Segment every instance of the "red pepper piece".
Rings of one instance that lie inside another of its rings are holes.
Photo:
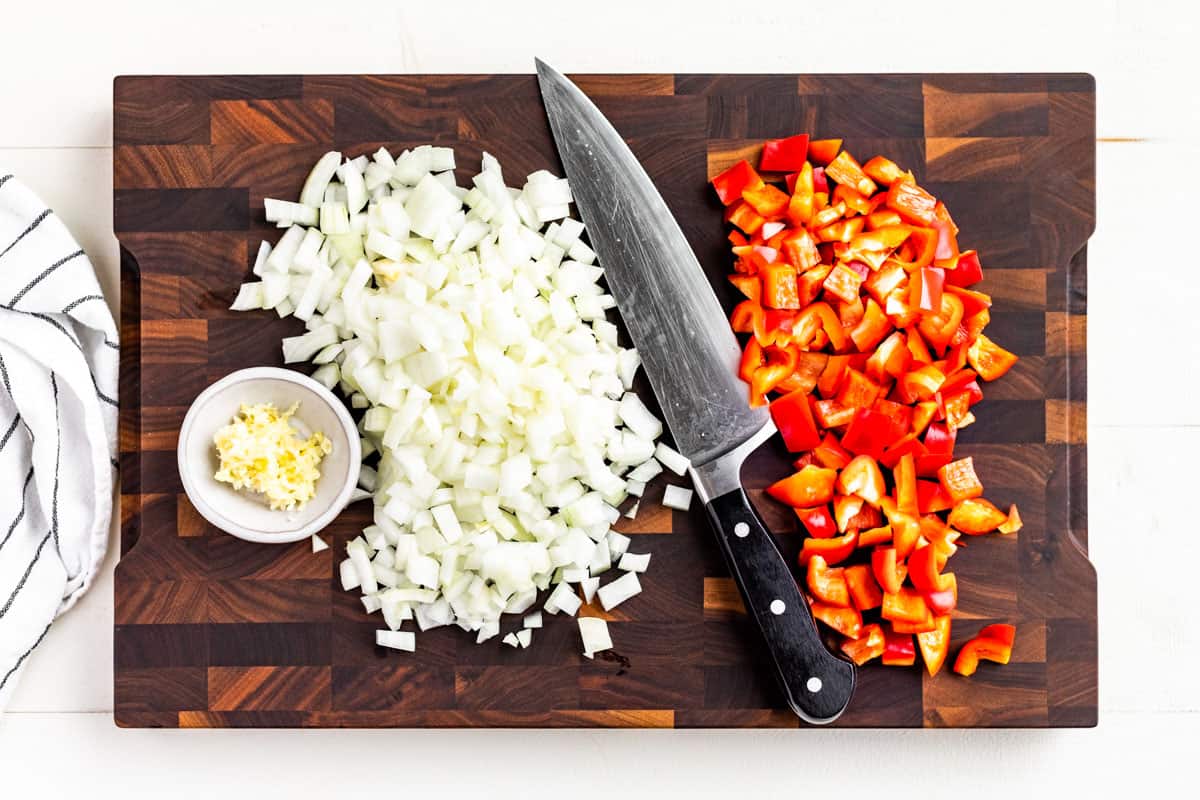
[[[738,290],[750,300],[756,303],[760,302],[761,294],[761,281],[757,276],[743,275],[730,275],[728,279]]]
[[[815,193],[825,195],[826,202],[828,198],[829,188],[828,180],[826,176],[824,167],[813,167],[813,183]],[[813,146],[810,143],[810,155]]]
[[[804,540],[799,557],[800,566],[806,567],[809,560],[815,555],[821,555],[828,564],[836,564],[842,562],[852,554],[856,546],[858,533],[854,530],[841,536],[826,539],[808,538]]]
[[[1008,372],[1018,359],[1016,355],[998,346],[983,334],[979,333],[967,352],[967,359],[973,369],[986,381],[993,381]]]
[[[972,457],[968,457],[946,464],[938,470],[938,478],[944,490],[956,504],[965,499],[979,497],[983,491],[983,487],[974,470]]]
[[[813,452],[819,463],[825,467],[838,470],[844,467],[853,458],[852,454],[843,447],[839,439],[833,434],[827,432],[819,445]]]
[[[803,509],[799,508],[793,510],[807,532],[809,536],[822,539],[833,538],[838,531],[835,523],[829,511],[828,505],[823,505],[812,508]]]
[[[892,543],[892,531],[889,524],[860,531],[859,536],[858,547],[870,547],[878,545],[888,545]]]
[[[903,581],[907,573],[907,568],[898,561],[896,548],[890,546],[885,547],[878,547],[872,552],[871,559],[872,571],[876,580],[885,593],[885,604],[887,594],[895,594],[901,591]]]
[[[850,531],[850,523],[861,511],[866,503],[862,498],[852,495],[836,494],[833,501],[834,517],[839,531],[844,533]]]
[[[916,484],[918,503],[918,513],[923,515],[950,509],[954,506],[954,501],[945,491],[939,482],[924,480],[917,480]]]
[[[839,428],[850,424],[854,417],[856,410],[841,405],[837,400],[819,400],[814,405],[814,413],[819,424],[824,428]]]
[[[846,185],[854,189],[860,194],[869,196],[875,193],[878,187],[864,172],[862,168],[854,158],[847,151],[842,151],[827,165],[826,170],[827,177],[837,183]]]
[[[909,432],[887,448],[880,460],[880,464],[890,469],[896,469],[901,459],[907,456],[912,456],[914,460],[926,453],[925,448],[915,432]]]
[[[890,666],[912,666],[915,662],[916,650],[912,634],[902,634],[885,630],[885,647],[882,659],[882,664]]]
[[[877,508],[885,492],[885,483],[883,475],[876,460],[866,455],[856,456],[840,473],[836,483],[837,491],[847,495],[856,495]]]
[[[825,139],[821,140],[814,140],[809,143],[808,150],[808,155],[811,161],[817,164],[829,164],[834,159],[841,147],[842,143],[842,139]]]
[[[807,392],[796,390],[772,402],[770,406],[770,413],[783,438],[785,445],[790,452],[800,452],[810,450],[818,446],[822,440],[812,414]]]
[[[1017,506],[1013,503],[1010,507],[1006,520],[998,526],[999,532],[1003,534],[1015,533],[1021,529],[1023,525]]]
[[[867,408],[861,408],[855,412],[842,439],[842,445],[851,452],[860,455],[869,455],[876,458],[881,457],[888,446],[894,442],[891,420],[885,415]]]
[[[944,580],[939,568],[936,549],[932,543],[917,547],[906,562],[909,570],[908,576],[915,588],[923,592],[938,592],[949,588],[948,582]]]
[[[884,186],[889,186],[896,180],[902,177],[904,173],[895,163],[881,156],[874,156],[863,165],[863,171],[876,182]]]
[[[898,213],[901,217],[912,224],[930,228],[935,220],[935,210],[937,202],[933,196],[912,182],[902,180],[893,182],[888,189],[887,198],[887,206]]]
[[[766,221],[764,217],[759,214],[747,203],[743,200],[739,199],[726,209],[725,220],[736,226],[748,235],[752,235],[759,231]]]
[[[953,450],[956,439],[956,431],[948,428],[944,423],[934,422],[929,424],[923,441],[927,452],[921,457],[917,459],[917,472],[920,477],[936,477],[940,468],[950,463],[953,458]]]
[[[862,618],[857,609],[846,607],[838,607],[814,601],[811,605],[811,610],[813,617],[840,633],[851,638],[859,638],[862,627]]]
[[[963,318],[964,308],[962,300],[955,294],[948,292],[943,292],[938,312],[926,312],[922,317],[918,325],[918,329],[925,341],[942,352],[948,347]]]
[[[961,252],[954,268],[947,271],[945,278],[948,285],[960,287],[968,287],[982,280],[983,276],[980,260],[975,249]]]
[[[741,198],[744,191],[748,188],[756,188],[764,183],[762,179],[750,164],[746,160],[741,160],[731,167],[713,178],[711,182],[722,204],[729,206]]]
[[[907,587],[901,587],[895,592],[889,592],[885,590],[881,614],[884,619],[894,621],[920,624],[925,622],[932,616],[922,596],[916,591]]]
[[[798,296],[797,273],[796,268],[788,264],[779,263],[766,265],[761,271],[763,295],[763,304],[768,307],[776,309],[800,309],[800,305]]]
[[[820,257],[815,240],[807,230],[802,229],[794,233],[790,233],[782,240],[782,248],[785,258],[796,267],[801,270],[808,270],[820,264]]]
[[[879,624],[873,623],[862,627],[859,636],[855,638],[849,638],[842,643],[841,648],[844,654],[859,667],[870,661],[883,655],[886,646],[885,633]]]
[[[949,650],[951,626],[951,617],[944,615],[934,617],[935,629],[929,632],[918,634],[916,639],[929,675],[934,676],[939,672],[945,661]]]
[[[992,503],[982,498],[971,498],[961,500],[955,504],[948,517],[949,524],[955,529],[970,535],[982,535],[996,529],[1008,521],[1008,515],[1001,511]]]
[[[768,487],[766,491],[772,497],[794,508],[809,508],[830,502],[833,498],[837,471],[810,465],[805,467],[798,472]]]
[[[790,172],[802,169],[807,160],[809,137],[806,133],[780,139],[770,139],[765,142],[762,155],[760,159],[759,170],[770,172]]]
[[[923,267],[910,274],[910,288],[909,303],[910,307],[919,309],[925,312],[931,312],[940,308],[944,282],[944,271],[935,267]]]
[[[861,564],[844,568],[844,576],[850,595],[855,607],[861,611],[865,611],[882,606],[883,595],[868,565]]]
[[[851,607],[851,599],[843,568],[837,567],[830,567],[822,556],[818,554],[810,558],[807,569],[807,585],[814,596],[821,601],[830,605],[841,607]]]
[[[984,627],[978,635],[964,644],[956,658],[953,668],[956,673],[966,676],[974,675],[980,660],[988,660],[1000,664],[1008,664],[1011,658],[1013,645],[1015,638],[1015,627],[1011,625],[993,624]]]
[[[893,470],[893,474],[896,490],[896,499],[898,510],[905,513],[915,515],[919,514],[919,504],[915,464],[915,460],[911,453],[901,457]]]
[[[941,576],[946,588],[936,591],[924,593],[925,600],[931,611],[936,616],[948,614],[957,606],[957,581],[954,573],[946,573]]]
[[[823,285],[824,290],[847,303],[856,301],[859,297],[859,293],[863,280],[859,273],[844,264],[838,264],[830,273]]]
[[[781,190],[769,183],[745,188],[742,194],[743,200],[755,210],[761,216],[768,219],[781,217],[788,207],[790,197]]]

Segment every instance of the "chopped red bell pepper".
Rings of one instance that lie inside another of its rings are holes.
[[[855,608],[834,606],[814,601],[811,605],[812,616],[827,625],[834,630],[850,638],[859,638],[862,626],[861,614]]]
[[[851,599],[843,568],[829,566],[821,555],[817,554],[810,558],[807,569],[807,584],[809,589],[816,598],[827,604],[840,607],[851,607]]]
[[[854,158],[846,151],[841,151],[826,167],[826,176],[839,184],[848,185],[859,193],[868,196],[874,194],[878,187],[864,172],[862,168]]]
[[[957,502],[948,517],[948,523],[955,529],[970,535],[982,535],[997,529],[1000,525],[1007,522],[1008,516],[993,504],[985,499],[976,497],[961,500]]]
[[[741,160],[731,167],[713,178],[711,182],[722,204],[728,206],[741,199],[744,191],[749,188],[753,189],[763,184],[763,180],[749,163],[745,160]]]
[[[955,502],[945,491],[939,482],[924,480],[917,480],[916,484],[918,503],[918,513],[923,515],[951,509]]]
[[[766,219],[771,219],[781,217],[788,207],[790,196],[769,183],[756,186],[747,187],[742,193],[743,200],[759,214]]]
[[[1011,505],[1005,522],[999,524],[998,529],[1000,533],[1005,534],[1015,533],[1021,529],[1023,525],[1017,506]]]
[[[868,455],[878,458],[882,456],[887,447],[895,441],[893,427],[889,418],[885,415],[868,408],[860,408],[855,412],[841,441],[842,445],[851,452],[860,455]]]
[[[760,159],[759,170],[767,172],[790,172],[802,169],[805,164],[808,153],[809,136],[805,133],[781,139],[770,139],[765,142],[762,155]]]
[[[914,515],[919,514],[919,499],[914,456],[910,453],[901,457],[893,470],[897,506],[899,511]]]
[[[957,602],[957,581],[954,573],[945,573],[940,576],[946,588],[924,593],[925,600],[932,613],[936,616],[948,614],[956,608]]]
[[[960,253],[954,268],[947,271],[945,278],[947,284],[959,287],[968,287],[982,280],[983,275],[980,261],[976,250],[968,250]]]
[[[871,555],[871,563],[873,575],[885,594],[885,604],[886,602],[886,595],[900,593],[907,571],[907,567],[899,562],[896,549],[890,546],[876,548]]]
[[[764,217],[759,214],[744,200],[739,199],[726,209],[725,220],[736,226],[746,234],[752,235],[759,231],[766,221]]]
[[[900,460],[906,456],[911,456],[915,459],[926,453],[925,448],[919,438],[917,433],[909,432],[888,447],[883,456],[879,459],[881,465],[894,470],[898,465]]]
[[[844,533],[849,531],[851,521],[860,513],[865,504],[863,499],[854,495],[836,494],[833,501],[834,517],[839,531]]]
[[[902,177],[905,173],[895,163],[881,156],[874,156],[863,165],[863,171],[876,182],[884,186],[889,186],[896,180]]]
[[[898,213],[901,217],[912,224],[927,227],[931,227],[935,219],[935,210],[937,202],[934,197],[914,183],[904,180],[892,182],[887,193],[887,206]]]
[[[946,464],[938,470],[938,478],[941,485],[946,492],[956,504],[965,499],[979,497],[983,491],[983,487],[974,470],[972,457],[968,457]]]
[[[842,643],[841,648],[843,652],[856,666],[862,666],[870,661],[883,655],[886,645],[885,634],[879,624],[873,623],[862,627],[858,638],[848,638]]]
[[[995,380],[1008,372],[1018,359],[1014,354],[998,346],[983,334],[979,333],[967,352],[967,359],[973,369],[986,381]]]
[[[793,510],[809,535],[816,538],[832,538],[838,532],[833,518],[830,514],[828,505],[822,505],[812,508],[797,508]]]
[[[856,495],[877,508],[886,490],[884,477],[875,459],[866,455],[858,455],[839,474],[836,485],[837,491],[847,495]]]
[[[832,433],[827,432],[821,442],[812,452],[822,466],[837,470],[849,463],[853,456],[841,444],[838,438]]]
[[[857,301],[863,280],[860,274],[845,264],[838,264],[830,273],[823,285],[826,292],[833,295],[846,303]]]
[[[951,626],[951,617],[947,615],[934,617],[935,629],[927,633],[917,634],[918,645],[928,672],[931,676],[935,676],[940,670],[944,663],[949,651]]]
[[[909,579],[917,589],[923,592],[938,592],[949,588],[948,582],[943,580],[938,564],[936,547],[932,544],[926,544],[918,547],[913,551],[907,562]]]
[[[936,313],[928,312],[923,315],[918,325],[918,329],[926,342],[934,346],[940,352],[945,350],[949,345],[963,318],[964,308],[962,301],[957,295],[949,292],[943,292],[939,309]]]
[[[841,147],[842,143],[842,139],[823,139],[821,140],[814,140],[809,143],[808,150],[809,159],[816,164],[829,164],[834,159]]]
[[[776,309],[797,309],[801,308],[798,295],[797,274],[795,267],[782,263],[766,265],[760,272],[763,288],[763,304],[768,307]]]
[[[879,607],[882,603],[883,595],[868,565],[860,564],[844,568],[844,576],[850,595],[855,607],[861,611],[865,611]]]
[[[777,482],[765,489],[770,496],[794,508],[809,508],[830,502],[833,498],[835,484],[837,477],[837,471],[809,465],[789,477]]]
[[[826,201],[828,200],[829,186],[824,167],[813,167],[813,180],[814,192],[818,195],[824,195]],[[823,201],[822,205],[826,204]]]
[[[879,545],[888,545],[892,543],[892,531],[889,524],[860,531],[859,538],[857,546],[863,548]]]
[[[759,278],[755,276],[745,275],[732,275],[727,279],[744,295],[751,301],[759,303],[761,295],[761,282]]]
[[[977,636],[966,642],[960,650],[953,666],[954,671],[961,675],[968,676],[974,674],[980,660],[988,660],[1000,664],[1008,664],[1011,658],[1015,635],[1015,627],[1007,624],[993,624],[984,627]]]
[[[910,288],[909,303],[910,307],[929,312],[940,309],[944,283],[944,271],[935,267],[923,267],[910,274]]]
[[[942,422],[933,422],[928,425],[923,442],[927,452],[917,459],[917,472],[920,477],[936,477],[940,468],[950,463],[953,457],[953,450],[957,433]]]
[[[817,249],[817,243],[807,230],[802,229],[798,232],[789,234],[782,240],[782,248],[785,258],[799,270],[808,270],[820,264],[820,255]]]
[[[855,409],[841,405],[838,400],[819,400],[814,405],[814,412],[817,420],[821,427],[828,429],[839,428],[850,424],[854,417]]]
[[[893,621],[913,623],[923,623],[932,615],[920,593],[908,587],[901,587],[895,592],[889,592],[885,590],[881,614],[883,618]]]
[[[858,531],[851,531],[841,536],[826,539],[808,538],[804,540],[799,557],[800,565],[806,567],[809,560],[816,555],[821,555],[828,564],[837,564],[843,561],[853,553],[857,543]]]
[[[916,651],[912,634],[902,634],[885,630],[885,647],[882,659],[882,663],[889,666],[910,666],[915,663]]]
[[[770,413],[783,438],[785,445],[790,452],[800,452],[810,450],[818,446],[822,440],[813,416],[807,392],[796,390],[770,403]]]

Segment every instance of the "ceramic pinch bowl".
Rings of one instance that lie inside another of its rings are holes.
[[[187,412],[181,428],[177,450],[178,466],[184,488],[195,509],[210,523],[235,537],[258,543],[287,543],[302,540],[323,529],[346,507],[357,484],[361,462],[361,444],[356,426],[344,404],[328,389],[307,376],[284,368],[262,367],[235,371],[210,386],[197,397]],[[316,430],[328,437],[334,449],[321,460],[314,496],[303,508],[287,511],[270,509],[264,497],[253,492],[236,490],[229,484],[214,479],[220,461],[213,438],[218,430],[232,422],[242,404],[254,405],[268,402],[283,412],[296,403],[300,403],[290,422],[300,436],[307,438]]]

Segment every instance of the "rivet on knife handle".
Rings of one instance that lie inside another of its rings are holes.
[[[759,627],[770,652],[789,706],[805,721],[821,725],[834,721],[848,705],[855,685],[854,666],[830,653],[822,641],[805,600],[788,565],[759,517],[750,505],[744,491],[740,487],[709,501],[706,508],[722,551],[741,592],[747,610]]]

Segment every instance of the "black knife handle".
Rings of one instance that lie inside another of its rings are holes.
[[[719,544],[749,612],[757,624],[771,654],[789,706],[806,722],[824,724],[834,721],[849,704],[855,685],[854,665],[830,653],[821,639],[806,601],[773,538],[749,502],[743,490],[739,488],[712,499],[706,507]]]

